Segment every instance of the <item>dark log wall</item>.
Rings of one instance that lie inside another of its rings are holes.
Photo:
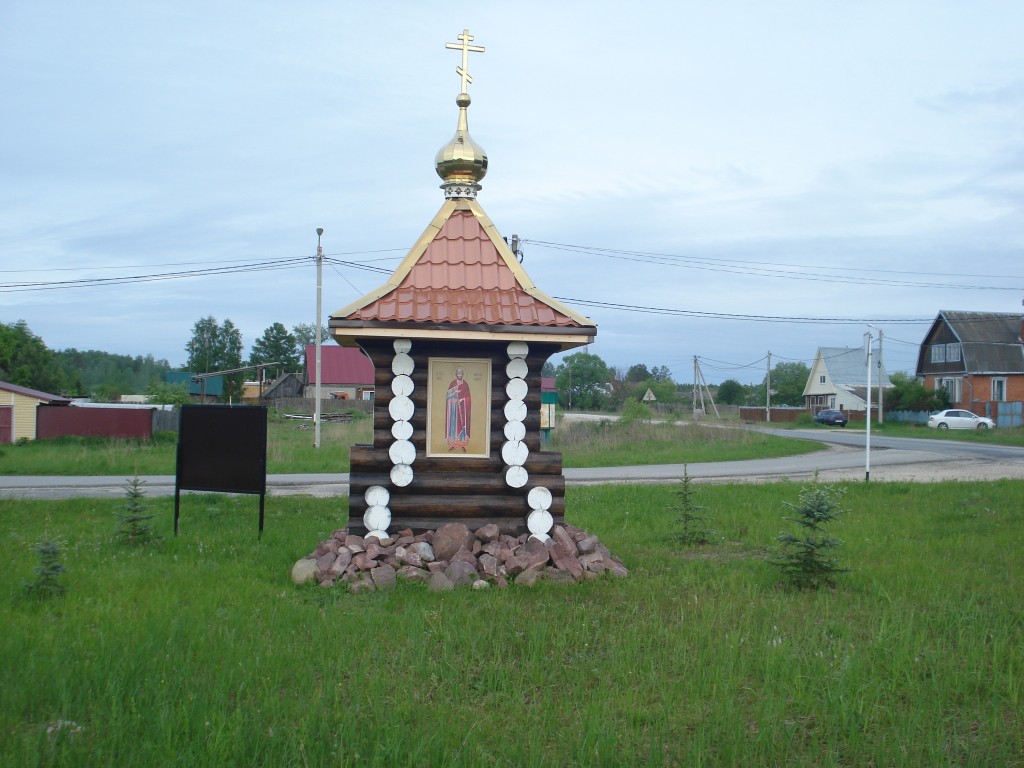
[[[551,514],[556,524],[564,523],[564,482],[561,453],[540,450],[541,367],[558,348],[554,345],[529,344],[525,428],[529,457],[524,466],[530,480],[520,489],[509,488],[504,477],[507,469],[500,454],[504,436],[508,354],[506,342],[429,342],[413,340],[410,353],[416,367],[411,375],[415,388],[410,397],[416,409],[410,421],[414,431],[410,440],[416,448],[412,482],[402,489],[390,481],[393,420],[389,412],[394,351],[392,341],[361,340],[360,345],[376,366],[373,445],[355,445],[351,450],[349,529],[357,533],[367,532],[361,520],[366,509],[364,494],[369,487],[380,484],[390,492],[391,532],[406,528],[421,531],[459,520],[473,529],[493,521],[505,532],[518,534],[526,531],[526,518],[530,511],[526,496],[533,487],[543,486],[552,492]],[[440,457],[426,458],[426,441],[428,360],[433,357],[490,359],[492,372],[490,458]]]

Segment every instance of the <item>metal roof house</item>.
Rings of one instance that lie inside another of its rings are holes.
[[[326,398],[372,400],[374,392],[374,367],[370,359],[357,348],[350,348],[333,345],[327,346],[321,345],[321,397]],[[306,345],[305,350],[305,371],[304,394],[305,398],[315,398],[316,373],[315,358],[315,345]]]
[[[823,347],[818,349],[803,394],[806,408],[815,412],[825,409],[836,409],[844,411],[865,411],[867,404],[867,361],[864,347]],[[888,388],[892,386],[884,367],[876,367],[872,372],[872,388]],[[877,402],[873,396],[873,407],[877,407]]]
[[[997,419],[1001,426],[1008,426],[1015,411],[1017,424],[1020,419],[1020,405],[1024,398],[1024,316],[1018,313],[997,313],[942,310],[938,314],[921,343],[915,375],[931,389],[945,389],[952,407],[964,408]]]

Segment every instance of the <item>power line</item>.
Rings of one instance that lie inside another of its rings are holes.
[[[825,265],[777,264],[718,258],[714,259],[661,253],[602,248],[525,239],[521,242],[562,251],[603,256],[614,259],[715,272],[830,283],[868,285],[883,287],[909,287],[977,290],[1022,291],[1022,285],[974,285],[958,283],[944,283],[886,278],[821,274],[827,271],[855,273],[899,274],[926,275],[940,277],[960,277],[1020,280],[1024,285],[1024,276],[1014,275],[986,275],[887,270],[871,270],[856,268],[833,267]],[[785,271],[789,269],[815,270],[811,273],[800,273]]]

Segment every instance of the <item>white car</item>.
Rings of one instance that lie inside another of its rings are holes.
[[[949,429],[983,429],[996,428],[993,419],[979,416],[969,411],[957,409],[947,409],[934,414],[930,415],[927,423],[928,427],[942,430]]]

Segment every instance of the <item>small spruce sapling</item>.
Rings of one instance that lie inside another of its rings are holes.
[[[132,545],[143,545],[159,541],[163,538],[157,535],[155,529],[147,522],[153,518],[153,514],[148,514],[145,501],[144,481],[135,476],[125,482],[125,503],[119,512],[119,523],[115,536],[121,543]]]
[[[61,561],[62,555],[61,542],[46,536],[33,547],[39,558],[39,564],[34,570],[36,577],[35,581],[24,584],[25,592],[30,596],[40,598],[58,597],[64,593],[66,587],[57,579],[66,569]]]
[[[797,588],[818,588],[825,585],[834,586],[833,577],[837,574],[847,572],[833,555],[833,551],[842,544],[841,540],[828,535],[825,527],[846,511],[839,504],[844,491],[829,485],[817,485],[801,488],[798,504],[784,503],[791,509],[795,510],[797,516],[783,518],[799,525],[802,533],[782,532],[776,537],[781,546],[771,561]]]
[[[706,509],[696,503],[697,490],[688,474],[688,467],[684,464],[684,474],[680,481],[680,485],[674,491],[679,502],[670,509],[679,513],[679,517],[674,522],[679,528],[673,537],[680,543],[688,546],[708,544],[716,534],[713,529],[702,527],[708,517],[698,514]]]

